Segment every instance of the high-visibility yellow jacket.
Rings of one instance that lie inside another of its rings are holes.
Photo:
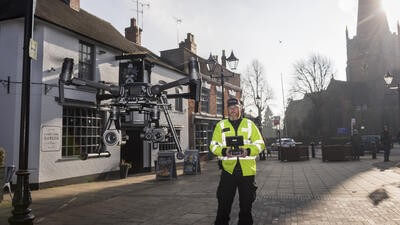
[[[256,164],[255,160],[257,155],[266,148],[261,134],[256,125],[250,119],[243,118],[238,128],[237,133],[232,125],[227,118],[222,120],[216,124],[214,131],[212,140],[209,147],[211,152],[222,160],[222,165],[224,170],[232,175],[237,162],[237,157],[233,157],[229,158],[222,155],[223,149],[227,147],[226,144],[226,137],[235,136],[243,136],[244,142],[243,149],[250,149],[250,155],[246,157],[239,157],[239,160],[243,175],[244,176],[250,176],[256,174]]]

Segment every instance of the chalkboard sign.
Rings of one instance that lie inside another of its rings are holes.
[[[195,175],[201,172],[199,157],[199,153],[198,150],[186,150],[184,154],[184,168],[183,170],[184,174],[189,175]]]
[[[156,180],[169,180],[175,178],[177,178],[176,164],[175,159],[175,152],[165,151],[166,152],[160,151],[158,154],[158,159],[156,163]]]

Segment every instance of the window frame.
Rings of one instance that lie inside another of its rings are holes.
[[[210,89],[208,88],[202,87],[201,94],[201,99],[200,97],[201,105],[201,112],[208,113],[210,112]],[[209,93],[207,94],[209,95],[205,95],[205,92]]]
[[[102,138],[105,118],[106,116],[104,111],[99,111],[96,109],[89,107],[63,106],[62,125],[62,145],[61,158],[76,158],[80,156],[82,152],[90,153],[97,152],[102,144]]]
[[[183,112],[183,99],[181,98],[175,98],[175,108],[174,106],[175,111],[179,112]],[[182,89],[183,89],[182,87],[179,87],[175,88],[175,93],[178,94],[182,93]]]
[[[78,77],[84,79],[93,81],[95,78],[94,74],[95,68],[95,47],[93,44],[80,40],[79,41],[78,60]],[[83,55],[91,57],[89,59],[89,63],[84,61],[84,59]],[[88,69],[88,72],[84,72],[83,67],[83,65],[86,65]],[[89,52],[86,51],[85,47],[91,50]]]
[[[170,128],[168,128],[168,134],[169,134],[166,138],[168,139],[163,142],[159,142],[158,145],[158,150],[161,151],[168,151],[177,150],[177,146],[172,135]],[[178,138],[178,142],[181,143],[181,131],[183,131],[179,128],[175,128],[176,133]]]

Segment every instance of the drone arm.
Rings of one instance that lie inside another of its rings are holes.
[[[108,85],[101,83],[84,79],[80,78],[72,78],[69,83],[78,86],[85,86],[93,88],[100,90],[104,90],[109,92],[114,96],[118,96],[119,94],[119,88],[118,86]]]
[[[151,93],[155,95],[159,95],[160,94],[164,91],[172,88],[177,87],[181,85],[185,85],[189,84],[190,80],[188,77],[187,77],[180,79],[166,84],[160,85],[155,85],[151,87]]]

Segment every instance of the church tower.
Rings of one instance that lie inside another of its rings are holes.
[[[363,38],[371,40],[382,35],[386,35],[390,33],[388,24],[386,16],[382,9],[381,0],[359,0],[358,5],[357,31],[357,36]]]
[[[382,78],[384,73],[395,70],[399,61],[395,61],[399,59],[398,53],[399,41],[397,34],[392,34],[389,28],[386,15],[381,6],[382,0],[358,0],[358,12],[356,37],[355,35],[352,39],[348,36],[348,31],[346,27],[347,57],[347,81],[354,82],[372,82]]]

